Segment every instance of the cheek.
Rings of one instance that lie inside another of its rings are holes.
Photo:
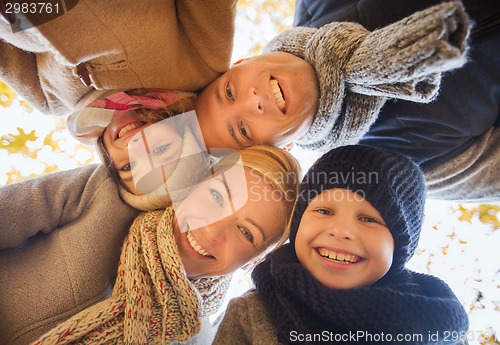
[[[392,237],[389,238],[382,236],[378,238],[378,242],[375,238],[372,243],[374,243],[373,250],[377,252],[378,261],[380,266],[380,270],[389,270],[390,266],[392,265],[394,248]]]
[[[303,260],[302,259],[305,255],[308,248],[307,242],[308,244],[309,240],[309,239],[307,235],[306,236],[306,231],[299,226],[299,227],[295,241],[295,250],[298,257],[301,262]]]

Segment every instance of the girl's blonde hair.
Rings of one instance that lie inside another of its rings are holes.
[[[241,155],[241,160],[244,167],[251,169],[259,174],[265,182],[271,185],[275,190],[279,192],[280,199],[281,213],[277,215],[277,220],[282,223],[281,226],[283,232],[274,246],[270,242],[266,252],[276,249],[288,240],[290,230],[289,225],[293,208],[298,194],[298,190],[300,183],[301,168],[297,160],[289,153],[279,148],[268,146],[253,146],[238,151],[233,155],[228,155],[213,167],[215,171],[235,164],[235,159],[230,159],[235,156],[237,160]]]

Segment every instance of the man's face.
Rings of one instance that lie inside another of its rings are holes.
[[[319,87],[313,67],[304,60],[291,54],[279,52],[273,52],[248,59],[234,67],[210,84],[203,90],[198,99],[196,109],[200,125],[207,148],[233,148],[238,149],[260,144],[272,145],[282,147],[294,141],[303,135],[311,125],[319,104]]]

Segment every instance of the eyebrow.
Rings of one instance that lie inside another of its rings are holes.
[[[216,95],[216,99],[220,102],[222,102],[223,101],[221,95],[219,91],[219,87],[216,87],[215,89]]]
[[[232,196],[226,180],[225,174],[223,173],[219,176],[221,176],[222,182],[226,191],[228,195],[229,200],[229,204],[231,208],[232,213],[236,213],[232,199]]]
[[[263,230],[256,222],[251,219],[247,217],[245,220],[250,223],[257,228],[262,235],[264,244],[267,243],[267,239]]]

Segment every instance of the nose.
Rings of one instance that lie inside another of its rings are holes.
[[[336,237],[337,239],[350,240],[354,239],[355,235],[354,224],[346,220],[333,220],[328,229],[329,235]]]
[[[247,96],[245,100],[246,106],[246,110],[247,108],[250,112],[250,113],[262,115],[264,113],[263,102],[262,98],[259,95],[258,91],[254,88],[250,88],[247,92]]]
[[[227,231],[229,230],[222,220],[219,222],[215,223],[205,227],[202,230],[205,234],[206,239],[211,243],[219,244],[225,242],[227,237]]]

